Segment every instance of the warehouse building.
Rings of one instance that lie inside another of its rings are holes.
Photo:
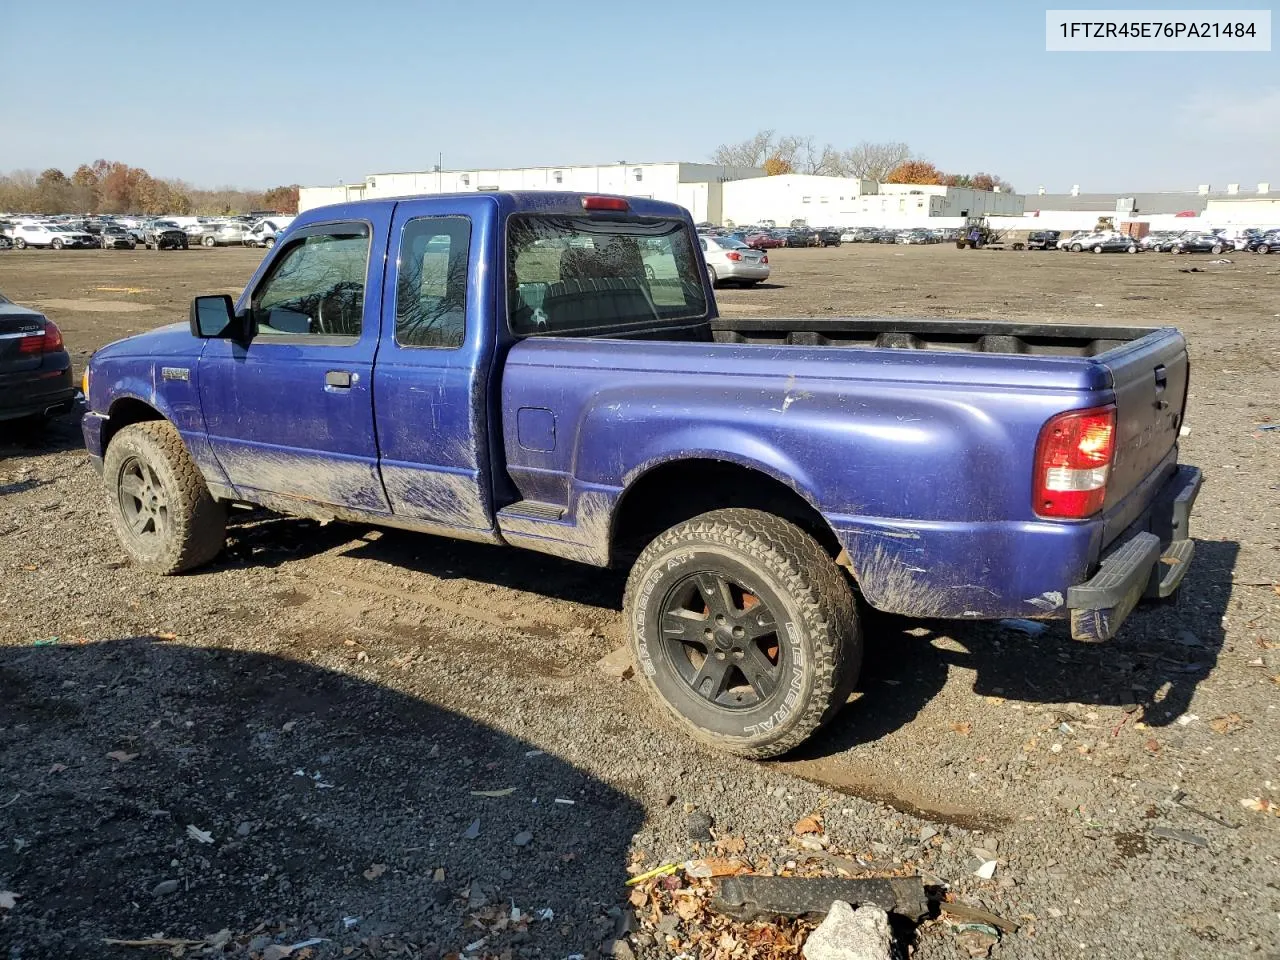
[[[790,174],[724,183],[724,219],[735,224],[757,224],[768,220],[782,226],[801,220],[812,226],[861,226],[907,227],[928,225],[935,218],[963,218],[973,216],[1022,216],[1025,198],[1016,194],[937,185],[901,184],[878,184],[873,180],[815,175]]]
[[[618,163],[609,164],[489,169],[443,170],[383,173],[367,176],[363,183],[322,187],[305,187],[300,190],[299,211],[329,204],[367,198],[515,190],[558,190],[625,195],[677,203],[689,210],[696,222],[720,223],[723,219],[723,187],[726,182],[765,177],[763,169],[683,162],[651,163]]]

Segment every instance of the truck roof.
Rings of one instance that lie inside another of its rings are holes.
[[[524,191],[474,191],[459,193],[410,195],[351,201],[313,208],[297,216],[300,225],[337,216],[349,215],[354,217],[373,208],[411,201],[434,201],[445,207],[451,204],[458,206],[485,200],[495,202],[505,214],[531,212],[568,215],[581,215],[584,211],[582,200],[586,197],[602,197],[626,202],[629,213],[641,216],[669,218],[689,218],[688,210],[676,204],[644,198],[623,196],[614,194],[565,191],[528,190]]]

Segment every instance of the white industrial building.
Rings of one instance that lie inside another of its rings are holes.
[[[1025,198],[1016,194],[934,185],[902,184],[878,184],[872,180],[815,175],[790,174],[724,183],[724,219],[735,224],[757,224],[767,220],[783,226],[802,219],[811,226],[857,226],[910,227],[935,222],[933,218],[962,218],[970,216],[1022,216]]]
[[[510,190],[560,190],[624,195],[677,203],[689,210],[696,222],[720,223],[724,219],[722,187],[727,183],[765,177],[762,169],[682,162],[656,163],[617,163],[612,164],[550,166],[501,169],[436,170],[372,174],[359,184],[300,188],[299,211],[329,204],[369,198]]]

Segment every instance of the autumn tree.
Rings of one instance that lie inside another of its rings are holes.
[[[942,181],[943,175],[933,163],[920,159],[910,159],[902,162],[889,171],[882,182],[900,184],[939,185]]]
[[[795,172],[794,168],[790,162],[775,154],[766,159],[762,164],[762,168],[767,176],[773,176],[790,174]]]
[[[296,184],[291,185],[273,187],[262,194],[261,203],[263,208],[277,211],[283,214],[296,214],[298,210],[300,185]]]
[[[722,144],[713,151],[711,158],[713,163],[728,166],[759,167],[768,159],[777,154],[777,146],[774,129],[760,131],[753,136],[737,143]]]

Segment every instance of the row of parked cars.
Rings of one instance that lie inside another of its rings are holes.
[[[1116,231],[1079,232],[1058,239],[1054,245],[1057,249],[1075,252],[1089,251],[1094,253],[1123,252],[1134,254],[1141,252],[1183,253],[1209,253],[1215,255],[1234,250],[1266,254],[1280,251],[1280,227],[1266,230],[1253,228],[1233,233],[1224,228],[1216,231],[1164,231],[1152,232],[1141,238],[1131,237]]]
[[[705,236],[727,236],[739,240],[752,249],[761,250],[804,247],[829,247],[847,243],[929,244],[954,239],[959,230],[916,228],[905,230],[896,230],[870,227],[848,228],[829,227],[823,228],[796,227],[784,228],[750,226],[728,230],[723,228],[701,227],[699,233]]]
[[[274,245],[276,235],[292,221],[292,216],[269,216],[137,218],[133,217],[42,217],[18,215],[0,220],[0,248],[87,249],[136,249],[140,244],[148,249],[188,249],[192,244],[210,247],[236,245],[270,247]]]

